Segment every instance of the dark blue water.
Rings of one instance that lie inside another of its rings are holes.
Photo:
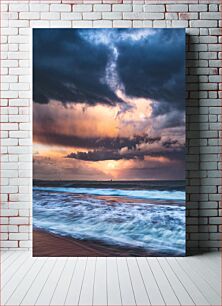
[[[72,237],[76,239],[84,240],[99,241],[105,244],[117,247],[139,248],[159,254],[180,255],[185,255],[185,192],[180,184],[173,188],[171,181],[166,187],[166,182],[163,184],[159,183],[148,186],[137,185],[137,189],[127,189],[120,184],[118,188],[109,188],[107,184],[100,188],[90,187],[90,184],[66,187],[62,186],[35,186],[33,189],[33,220],[34,228],[39,228],[63,236]]]

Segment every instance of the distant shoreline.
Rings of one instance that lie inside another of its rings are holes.
[[[131,257],[140,256],[138,257],[155,256],[167,256],[167,254],[160,253],[156,252],[147,251],[142,249],[124,248],[116,246],[109,246],[99,242],[87,241],[82,241],[77,239],[65,237],[49,233],[45,231],[33,229],[33,256],[36,257]]]
[[[54,180],[56,181],[48,180],[50,181],[44,180],[33,180],[33,186],[36,187],[75,187],[82,188],[80,187],[89,188],[108,188],[131,189],[150,190],[154,189],[159,190],[176,190],[185,191],[185,184],[186,186],[185,180],[158,180],[160,181],[154,180],[148,180],[132,181],[134,180],[126,181],[127,180],[117,181],[113,180],[107,181],[80,181],[72,180],[68,181],[66,180],[62,181]]]
[[[184,184],[186,180],[185,179],[175,180],[111,180],[113,179],[107,180],[47,180],[37,179],[33,179],[33,182],[44,183],[44,182],[59,183],[80,183],[119,183],[130,182],[134,183],[139,182],[148,182],[152,183],[159,182],[184,182]]]

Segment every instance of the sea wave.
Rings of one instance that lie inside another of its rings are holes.
[[[181,191],[177,191],[149,190],[136,190],[122,189],[100,188],[83,188],[61,187],[33,187],[33,190],[39,191],[58,192],[66,193],[81,194],[95,195],[106,196],[121,196],[133,198],[149,199],[158,200],[185,200],[185,192]]]
[[[151,251],[155,251],[176,255],[185,254],[185,206],[181,205],[155,204],[150,201],[145,201],[141,198],[133,201],[126,198],[116,197],[116,201],[110,201],[110,197],[99,197],[91,192],[90,194],[77,193],[75,187],[75,192],[66,193],[68,188],[61,188],[66,191],[51,188],[35,188],[33,192],[33,226],[63,236],[67,236],[82,240],[87,240],[100,241],[106,244],[123,247],[142,248]],[[109,190],[105,189],[106,194],[110,195]]]

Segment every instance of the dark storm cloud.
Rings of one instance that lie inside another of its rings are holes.
[[[144,160],[145,155],[146,156],[159,157],[166,157],[172,160],[183,160],[184,158],[184,150],[183,148],[179,148],[176,152],[176,150],[170,151],[158,151],[158,150],[153,152],[148,150],[143,151],[137,150],[130,150],[123,153],[119,151],[113,150],[97,150],[86,152],[82,152],[72,153],[66,156],[68,158],[72,158],[85,161],[90,161],[97,162],[95,161],[114,160],[132,160],[130,159]]]
[[[41,142],[41,143],[75,147],[94,149],[92,148],[119,150],[124,147],[128,149],[135,149],[138,144],[147,143],[151,144],[160,140],[160,137],[150,137],[147,135],[140,136],[136,135],[130,138],[126,137],[114,137],[116,138],[108,137],[82,137],[55,133],[55,134],[51,133],[43,132],[42,133],[38,133],[38,135],[34,135],[34,141]]]
[[[155,116],[166,113],[174,109],[178,109],[184,111],[184,100],[185,90],[184,86],[185,82],[184,62],[185,56],[185,44],[184,29],[160,29],[153,35],[149,36],[143,40],[139,40],[135,43],[134,41],[119,41],[118,46],[119,54],[117,66],[119,77],[125,86],[126,94],[135,97],[143,97],[152,99],[158,102],[153,102],[153,116]]]
[[[118,80],[123,86],[128,96],[148,98],[154,100],[152,107],[152,115],[155,117],[175,110],[184,111],[184,62],[185,38],[183,29],[150,29],[141,37],[139,33],[142,29],[74,29],[35,29],[33,35],[34,54],[33,59],[34,87],[34,101],[40,103],[47,103],[51,99],[58,100],[64,103],[69,102],[78,102],[93,105],[100,103],[111,105],[123,102],[110,87],[110,80],[106,79],[106,70],[112,60],[116,61],[114,66]],[[163,127],[169,127],[176,123],[173,117],[167,121]],[[118,54],[115,59],[111,45],[116,47]],[[109,37],[105,43],[104,37]],[[181,122],[180,117],[176,124]]]
[[[69,102],[81,102],[93,105],[97,103],[102,103],[110,105],[114,105],[121,101],[105,82],[104,77],[105,70],[110,53],[109,48],[102,44],[96,45],[87,41],[80,36],[79,30],[67,29],[35,29],[33,33],[33,97],[34,101],[40,103],[48,103],[50,99],[58,100],[64,103]]]
[[[111,150],[93,150],[95,151],[83,152],[71,153],[65,157],[70,158],[72,158],[87,161],[96,161],[113,160],[117,160],[122,159],[122,158],[118,152],[119,151]]]
[[[161,157],[166,157],[170,159],[183,160],[184,158],[184,145],[179,143],[177,139],[169,139],[162,142],[160,137],[154,138],[150,138],[147,136],[142,137],[140,136],[134,136],[134,139],[123,139],[119,138],[119,142],[116,138],[110,139],[105,139],[98,140],[96,145],[96,149],[87,152],[83,152],[71,153],[65,157],[81,160],[88,161],[120,160],[123,159],[127,160],[134,159],[138,159],[143,160],[145,156]],[[146,145],[146,149],[142,149],[137,146],[142,145]],[[158,144],[155,149],[152,146],[153,144]]]

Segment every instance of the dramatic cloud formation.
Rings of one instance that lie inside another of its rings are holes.
[[[53,179],[53,173],[63,179],[95,180],[118,179],[175,179],[184,178],[185,117],[184,88],[184,65],[185,35],[183,29],[34,29],[33,34],[33,103],[34,178]]]
[[[81,102],[91,104],[102,103],[113,105],[118,102],[123,102],[114,91],[123,86],[127,95],[135,97],[144,97],[167,104],[160,107],[154,106],[155,115],[175,107],[184,110],[184,62],[185,42],[183,29],[159,29],[155,30],[133,29],[129,31],[124,29],[108,29],[78,30],[50,29],[45,30],[34,29],[34,101],[41,103],[47,103],[51,99],[71,103]]]
[[[150,138],[147,136],[135,136],[131,139],[124,138],[104,139],[100,139],[96,140],[94,145],[97,149],[91,151],[83,152],[71,153],[67,155],[67,158],[73,158],[81,160],[91,161],[110,160],[115,160],[126,159],[124,160],[139,159],[144,160],[148,156],[154,156],[158,157],[163,156],[167,157],[170,159],[181,159],[184,153],[184,145],[182,145],[176,140],[169,140],[161,142],[161,138]]]
[[[155,115],[162,114],[175,108],[183,111],[184,107],[185,81],[184,83],[185,74],[184,76],[185,45],[184,32],[182,29],[178,30],[162,30],[157,31],[154,35],[144,37],[136,43],[125,41],[121,41],[117,44],[118,46],[119,54],[117,64],[118,74],[125,87],[125,91],[127,95],[137,97],[143,97],[151,99],[155,101],[153,108],[153,112]]]
[[[88,42],[80,36],[80,31],[69,29],[47,29],[45,30],[35,29],[34,32],[33,48],[34,52],[33,63],[34,101],[41,103],[48,103],[50,99],[66,102],[81,102],[93,105],[97,103],[104,103],[109,105],[113,105],[117,102],[121,101],[104,81],[104,70],[108,61],[110,50],[104,45],[97,46]]]

